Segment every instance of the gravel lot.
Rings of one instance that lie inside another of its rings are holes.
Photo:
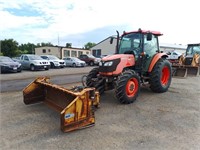
[[[1,131],[0,134],[1,138],[0,145],[0,149],[4,150],[17,149],[23,150],[26,149],[45,149],[52,150],[56,149],[79,150],[122,150],[145,149],[171,149],[169,150],[178,149],[178,150],[189,149],[195,150],[200,149],[200,77],[189,77],[185,79],[177,78],[173,78],[171,86],[168,92],[160,94],[153,93],[147,87],[142,87],[140,95],[135,103],[128,105],[122,105],[118,103],[114,97],[114,92],[112,91],[106,92],[101,98],[101,108],[95,112],[96,120],[96,125],[93,127],[68,133],[64,133],[59,129],[60,125],[59,114],[50,109],[43,104],[39,104],[27,106],[23,102],[22,92],[13,92],[1,93],[0,106],[1,115],[0,122]]]

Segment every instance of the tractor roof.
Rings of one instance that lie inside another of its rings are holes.
[[[157,31],[144,30],[138,29],[140,30],[128,32],[124,32],[124,34],[122,35],[133,33],[144,33],[142,34],[152,33],[154,35],[159,36],[163,35],[161,32]]]
[[[200,46],[200,43],[195,43],[197,44],[188,44],[188,46]]]

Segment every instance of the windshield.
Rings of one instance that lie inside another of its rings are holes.
[[[82,61],[80,59],[76,58],[72,58],[72,60],[77,61]]]
[[[34,55],[30,55],[29,58],[31,60],[43,60],[40,56]]]
[[[0,62],[13,62],[13,60],[11,58],[7,57],[0,57]]]
[[[55,56],[49,56],[49,59],[52,60],[60,60]]]
[[[123,36],[120,42],[119,54],[123,54],[127,52],[127,51],[131,51],[138,50],[140,48],[141,42],[141,34],[139,33],[130,33],[132,34],[128,34],[124,36]]]
[[[188,55],[192,55],[196,53],[200,54],[200,45],[195,45],[197,46],[191,45],[189,47],[188,45],[187,54]]]
[[[88,53],[88,57],[93,58],[95,58],[93,55],[89,54]]]

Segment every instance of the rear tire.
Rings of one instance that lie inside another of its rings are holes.
[[[115,90],[116,96],[120,103],[125,104],[129,104],[134,102],[138,96],[140,89],[140,79],[139,77],[134,71],[130,70],[126,70],[126,71],[122,73],[119,77],[119,78],[116,83],[116,88]]]
[[[156,64],[153,69],[150,75],[150,79],[149,81],[150,85],[150,89],[154,92],[158,93],[162,93],[167,91],[171,83],[172,75],[172,68],[170,62],[168,60],[164,59],[161,58]]]

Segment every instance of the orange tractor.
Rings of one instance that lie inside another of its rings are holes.
[[[125,33],[120,37],[118,31],[116,51],[116,54],[109,56],[103,58],[98,67],[91,70],[87,76],[85,81],[87,86],[78,86],[71,89],[68,89],[51,83],[49,77],[39,77],[24,88],[23,92],[24,102],[26,105],[38,103],[42,102],[51,108],[60,113],[60,127],[62,131],[67,132],[92,126],[95,124],[95,115],[94,117],[95,107],[99,107],[99,94],[101,94],[105,91],[115,89],[116,96],[120,102],[120,103],[127,104],[134,102],[139,94],[141,84],[149,84],[152,91],[160,93],[167,91],[171,83],[172,73],[171,65],[168,60],[166,60],[167,54],[159,52],[158,36],[163,35],[159,32],[139,30],[133,32]],[[110,43],[112,44],[113,39],[112,37]]]
[[[147,31],[139,29],[138,31],[128,32],[124,32],[121,37],[117,30],[117,37],[116,54],[104,57],[97,68],[93,68],[89,73],[86,78],[85,84],[89,87],[95,87],[101,95],[105,91],[115,89],[115,94],[120,103],[125,104],[129,104],[135,101],[140,91],[141,84],[149,84],[152,91],[158,93],[166,92],[171,84],[172,74],[172,68],[170,63],[167,59],[167,54],[160,52],[159,47],[158,36],[163,35],[159,32],[155,31]],[[112,44],[114,38],[110,38],[110,43]]]

